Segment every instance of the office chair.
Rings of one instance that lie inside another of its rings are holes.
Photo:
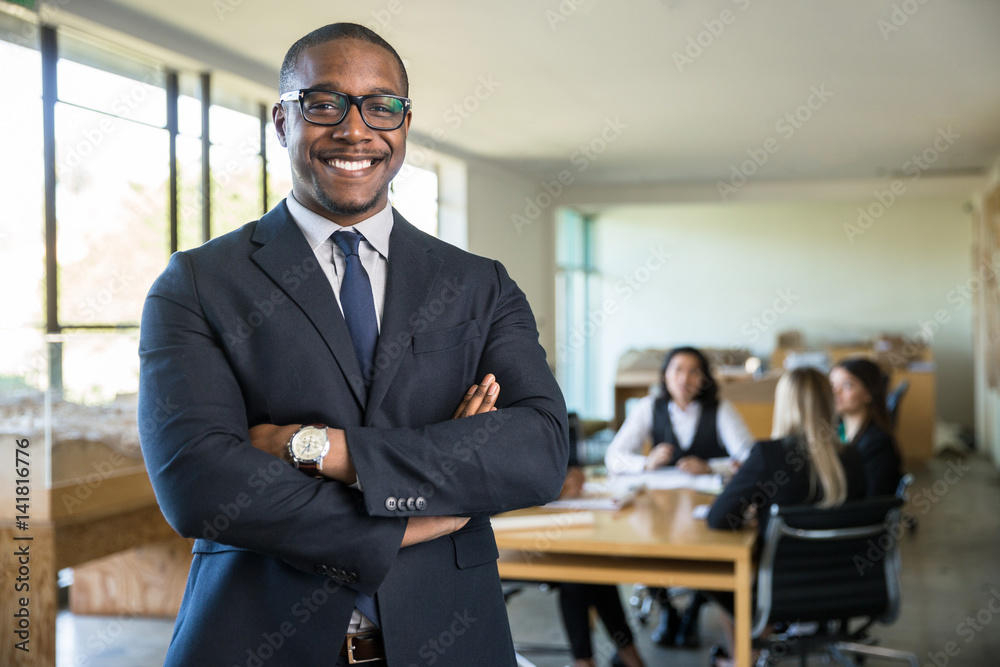
[[[888,624],[897,619],[899,603],[899,558],[897,540],[901,532],[899,514],[903,499],[889,496],[847,503],[836,508],[822,509],[809,506],[772,507],[759,565],[756,607],[752,633],[762,652],[757,666],[773,665],[787,658],[797,657],[803,667],[809,654],[822,653],[843,665],[857,665],[848,655],[855,654],[909,662],[913,667],[920,667],[915,654],[876,646],[866,632],[876,622]],[[816,624],[816,629],[808,634],[776,633],[768,631],[769,626]]]
[[[903,380],[897,387],[887,394],[886,399],[886,405],[891,417],[892,424],[894,428],[898,425],[898,411],[902,400],[908,389],[910,384],[908,380]]]

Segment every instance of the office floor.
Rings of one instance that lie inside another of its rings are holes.
[[[903,593],[901,616],[894,625],[875,631],[882,645],[914,651],[923,665],[939,667],[993,667],[1000,664],[1000,616],[995,610],[1000,610],[1000,473],[983,458],[942,457],[932,461],[926,470],[917,472],[910,511],[918,518],[918,528],[902,537]],[[122,617],[82,617],[63,611],[57,621],[57,667],[160,667],[172,629],[172,620]],[[512,597],[508,605],[515,643],[565,647],[566,641],[559,622],[556,593],[531,587]],[[648,666],[665,665],[676,667],[707,665],[708,646],[723,639],[717,610],[706,605],[701,618],[703,647],[696,650],[664,649],[651,645],[649,627],[643,628],[633,621],[639,649]],[[551,653],[526,650],[521,652],[539,667],[562,667],[570,662],[568,652]],[[595,651],[599,667],[606,667],[611,653],[610,644],[602,630],[595,631]],[[627,598],[631,586],[622,586],[623,596]],[[869,660],[868,665],[889,664]]]

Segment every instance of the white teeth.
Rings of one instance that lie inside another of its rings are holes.
[[[370,167],[374,160],[348,161],[337,159],[333,159],[331,160],[326,160],[326,163],[336,168],[352,171],[360,170]]]

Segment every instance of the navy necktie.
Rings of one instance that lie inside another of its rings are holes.
[[[374,369],[375,350],[378,337],[378,328],[370,279],[361,261],[358,251],[362,235],[354,232],[338,231],[332,235],[333,242],[341,249],[345,256],[346,268],[340,282],[340,303],[366,386],[370,384]]]
[[[368,274],[361,261],[358,251],[363,236],[359,233],[343,231],[337,231],[330,237],[345,255],[346,269],[340,281],[340,299],[345,319],[366,386],[371,382],[378,331],[372,288]],[[377,626],[380,624],[376,601],[373,597],[357,592],[355,606],[360,612]]]

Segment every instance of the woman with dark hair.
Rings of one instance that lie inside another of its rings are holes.
[[[754,440],[732,403],[719,400],[717,386],[711,374],[709,363],[702,352],[692,347],[677,347],[666,355],[660,371],[659,393],[639,399],[606,451],[605,462],[610,474],[638,473],[666,466],[674,466],[691,474],[724,473],[729,471],[733,461],[740,463],[745,459]],[[652,634],[653,641],[662,646],[698,646],[697,624],[699,611],[706,598],[697,592],[682,617],[670,602],[665,590],[653,591],[662,607],[659,626]],[[653,446],[647,455],[642,454],[643,443],[648,440]]]
[[[843,430],[842,441],[852,445],[859,451],[864,466],[868,496],[895,495],[901,476],[901,460],[893,435],[893,428],[886,402],[886,379],[879,367],[868,358],[850,358],[837,363],[830,372],[830,379],[835,398],[837,412],[841,419]]]
[[[694,347],[678,347],[667,354],[661,367],[659,393],[639,400],[609,446],[605,458],[609,474],[635,473],[672,465],[692,474],[728,471],[730,459],[740,462],[747,456],[753,439],[743,420],[730,402],[718,400],[718,389],[705,356]],[[648,455],[641,454],[643,443],[650,439],[653,445]]]

